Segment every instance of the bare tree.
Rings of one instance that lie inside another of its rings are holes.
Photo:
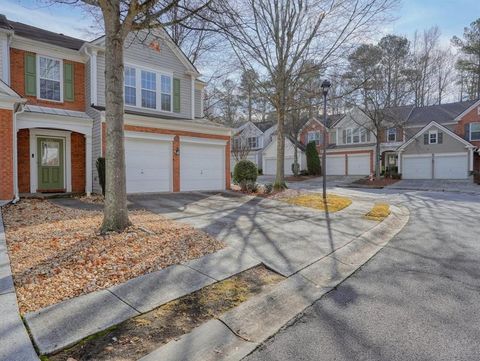
[[[124,61],[123,56],[126,37],[131,33],[147,31],[157,28],[163,28],[183,22],[207,8],[211,0],[200,1],[158,0],[141,1],[135,0],[57,0],[55,2],[73,4],[84,4],[102,17],[105,34],[105,86],[106,102],[105,107],[106,129],[106,185],[104,215],[103,223],[101,227],[101,232],[116,231],[122,231],[131,224],[128,216],[126,190],[125,152],[124,145]],[[177,15],[172,19],[171,12],[175,9]]]
[[[277,190],[285,187],[284,178],[285,118],[287,114],[289,94],[296,91],[302,84],[300,80],[305,62],[312,61],[320,67],[325,66],[329,60],[340,53],[349,42],[373,30],[378,20],[383,20],[383,15],[398,1],[394,0],[356,0],[352,1],[332,0],[241,0],[231,5],[223,12],[226,16],[226,20],[222,26],[240,63],[244,70],[255,69],[259,75],[259,80],[256,85],[259,91],[265,95],[275,110],[277,118],[277,154],[276,175],[274,186]],[[267,89],[261,88],[266,78],[271,86]]]

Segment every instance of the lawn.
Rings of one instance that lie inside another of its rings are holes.
[[[304,193],[293,196],[288,196],[279,199],[294,205],[312,208],[322,210],[328,210],[328,212],[336,212],[345,208],[349,206],[352,202],[351,198],[337,195],[327,194],[326,204],[321,193]]]
[[[15,205],[8,205],[2,209],[9,255],[21,313],[31,312],[72,297],[109,287],[135,277],[214,252],[224,247],[222,243],[188,225],[173,221],[159,215],[145,211],[134,211],[129,214],[134,225],[122,233],[99,234],[98,230],[102,220],[102,212],[73,209],[58,206],[48,201],[34,200],[23,200]]]

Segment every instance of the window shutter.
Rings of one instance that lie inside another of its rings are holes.
[[[25,95],[30,96],[36,96],[36,55],[29,53],[25,53],[24,67],[25,73]]]
[[[71,63],[64,63],[64,72],[63,76],[64,82],[64,100],[67,101],[74,101],[74,65]]]
[[[438,138],[437,141],[438,144],[442,144],[443,142],[443,132],[438,132],[437,137]]]
[[[470,141],[470,124],[465,124],[464,127],[464,139],[468,141]]]
[[[424,143],[425,145],[429,144],[429,135],[428,133],[424,133]]]
[[[342,143],[345,144],[346,142],[346,130],[344,129],[342,133]]]
[[[367,142],[370,142],[371,138],[370,133],[371,132],[367,130],[366,133],[366,138]]]
[[[176,78],[174,78],[173,81],[173,111],[177,113],[178,113],[181,111],[180,102],[180,79]],[[194,99],[192,99],[192,102],[196,100]]]

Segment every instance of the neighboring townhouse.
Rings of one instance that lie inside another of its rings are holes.
[[[8,20],[0,15],[0,132],[2,139],[0,146],[0,199],[10,199],[23,193],[58,192],[90,193],[100,191],[95,163],[97,158],[105,155],[106,144],[105,119],[105,54],[104,37],[88,42]],[[127,193],[227,189],[230,185],[230,130],[203,118],[203,83],[197,70],[163,30],[154,33],[128,36],[125,48],[125,138]]]
[[[297,151],[297,161],[299,166],[299,170],[303,171],[307,169],[305,150],[306,150],[305,145],[290,136],[285,136],[284,159],[284,175],[293,175],[293,167],[295,156],[295,147]],[[276,175],[277,155],[277,138],[276,134],[272,136],[272,141],[263,150],[263,174],[268,175]]]
[[[268,146],[272,139],[272,133],[275,128],[273,122],[255,122],[247,121],[233,131],[232,152],[231,161],[232,169],[239,160],[246,159],[252,161],[259,169],[263,169],[262,162],[263,164],[262,155],[263,149]]]
[[[480,170],[478,150],[480,143],[480,101],[467,101],[422,107],[405,106],[387,109],[385,127],[380,133],[380,155],[382,169],[401,173],[403,179],[467,179],[473,170]],[[332,126],[330,133],[335,132],[335,137],[331,136],[327,152],[327,175],[367,175],[374,172],[374,162],[377,156],[375,151],[376,139],[374,134],[368,129],[372,129],[370,118],[358,108],[354,108]]]

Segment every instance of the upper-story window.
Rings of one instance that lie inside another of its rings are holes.
[[[396,132],[397,134],[396,128],[390,128],[388,129],[387,130],[387,141],[390,142],[395,142],[396,140]]]
[[[173,83],[171,75],[162,74],[155,71],[144,69],[140,69],[130,66],[126,66],[125,69],[124,85],[125,103],[127,105],[170,112],[172,111],[172,86]]]
[[[480,141],[480,122],[475,122],[477,123],[470,123],[470,141]]]
[[[346,144],[352,144],[365,143],[369,141],[370,141],[370,134],[366,129],[362,128],[350,128],[346,129],[346,135],[345,140]]]
[[[125,103],[128,105],[136,106],[136,73],[135,68],[129,67],[125,67]]]
[[[313,141],[317,145],[319,145],[320,144],[322,139],[322,135],[320,131],[310,131],[307,133],[307,137],[308,143],[309,143]]]
[[[41,99],[57,101],[62,101],[62,61],[60,60],[42,56],[38,56],[38,70],[39,68],[38,77],[38,97]]]
[[[435,130],[431,131],[429,131],[429,144],[437,144],[438,142],[438,132]]]
[[[258,147],[258,137],[248,137],[247,140],[249,148],[254,149]]]

